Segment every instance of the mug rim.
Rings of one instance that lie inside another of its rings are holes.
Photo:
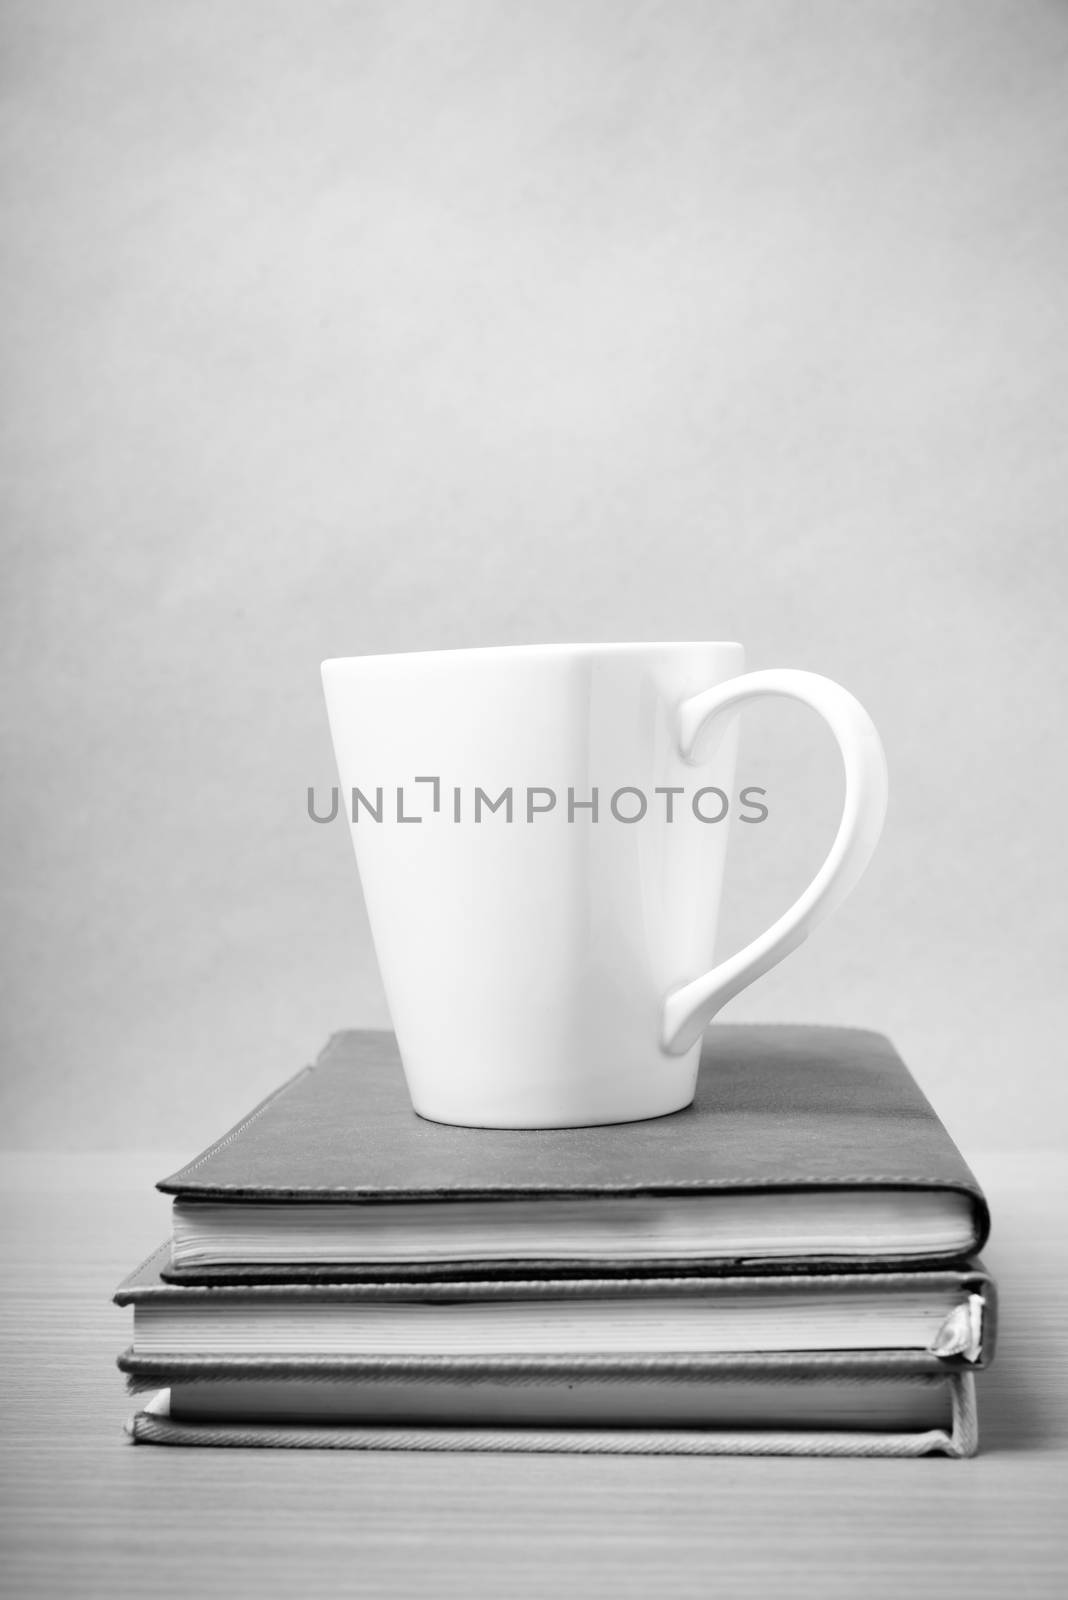
[[[639,641],[532,644],[460,647],[435,650],[401,651],[327,658],[321,662],[321,669],[419,660],[424,661],[485,657],[520,657],[613,654],[674,651],[715,650],[743,652],[744,648],[739,642],[727,640],[673,641]]]

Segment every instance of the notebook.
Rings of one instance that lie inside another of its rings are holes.
[[[913,1351],[917,1370],[937,1370],[939,1363],[956,1358],[974,1367],[990,1357],[995,1331],[995,1287],[981,1265],[935,1272],[613,1278],[392,1282],[372,1281],[200,1286],[169,1285],[159,1275],[168,1250],[165,1245],[116,1290],[115,1303],[134,1308],[134,1335],[130,1358],[172,1370],[173,1358],[209,1356],[211,1362],[333,1358],[494,1361],[501,1358],[632,1359],[816,1352]]]
[[[986,1241],[990,1220],[982,1191],[943,1125],[890,1042],[875,1032],[847,1028],[719,1024],[708,1029],[693,1106],[669,1116],[639,1123],[568,1130],[479,1130],[429,1123],[412,1112],[395,1039],[386,1032],[348,1031],[333,1036],[315,1063],[293,1077],[201,1155],[157,1186],[174,1197],[172,1255],[163,1275],[174,1282],[205,1283],[299,1278],[520,1276],[548,1271],[583,1274],[779,1272],[817,1266],[851,1269],[931,1266],[972,1256]]]
[[[725,1372],[700,1378],[584,1376],[583,1381],[535,1376],[524,1384],[487,1379],[472,1385],[423,1381],[269,1380],[198,1382],[185,1379],[158,1391],[127,1422],[127,1433],[136,1444],[252,1448],[529,1453],[846,1456],[973,1456],[978,1442],[974,1381],[969,1372],[955,1371],[933,1376],[854,1374],[848,1371],[805,1373],[782,1367],[774,1372]]]

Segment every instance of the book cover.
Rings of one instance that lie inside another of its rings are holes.
[[[996,1286],[980,1264],[927,1272],[661,1278],[446,1282],[349,1282],[198,1286],[168,1285],[159,1274],[168,1247],[163,1246],[117,1288],[115,1302],[134,1309],[134,1344],[118,1361],[123,1372],[162,1383],[178,1376],[348,1375],[517,1373],[540,1369],[579,1374],[600,1370],[625,1375],[650,1368],[696,1373],[751,1363],[758,1368],[783,1357],[852,1362],[855,1370],[938,1374],[950,1366],[976,1368],[989,1362],[994,1352],[997,1316]]]
[[[428,1123],[410,1109],[395,1039],[387,1032],[350,1031],[335,1035],[318,1058],[193,1161],[157,1186],[176,1197],[176,1245],[164,1275],[183,1282],[352,1275],[432,1276],[560,1270],[627,1274],[638,1260],[648,1271],[678,1269],[676,1221],[699,1204],[713,1234],[717,1214],[747,1204],[745,1245],[731,1246],[733,1223],[719,1227],[716,1247],[688,1247],[689,1262],[699,1271],[780,1270],[825,1262],[838,1268],[931,1264],[972,1257],[987,1239],[990,1216],[980,1187],[944,1126],[888,1039],[867,1029],[719,1024],[708,1030],[695,1102],[683,1112],[645,1122],[568,1130],[478,1130]],[[554,1203],[608,1200],[655,1203],[666,1218],[646,1242],[610,1255],[593,1226],[588,1247],[564,1255],[549,1244]],[[434,1208],[433,1251],[361,1261],[359,1230],[385,1222],[407,1223],[421,1206]],[[449,1248],[449,1226],[471,1205],[494,1207],[489,1242],[477,1258]],[[542,1207],[528,1231],[533,1242],[492,1252],[520,1205]],[[876,1252],[870,1216],[897,1207],[901,1219]],[[269,1259],[286,1225],[294,1229],[296,1259]],[[242,1217],[257,1250],[227,1239],[228,1227],[242,1237]],[[805,1215],[813,1217],[813,1238],[802,1235]],[[766,1203],[754,1222],[753,1197]],[[355,1236],[337,1244],[351,1223]]]
[[[415,1421],[333,1424],[307,1419],[298,1421],[210,1420],[210,1416],[172,1416],[172,1390],[162,1389],[127,1421],[127,1433],[134,1444],[198,1447],[450,1452],[914,1457],[939,1454],[960,1459],[976,1454],[978,1434],[974,1381],[970,1373],[956,1372],[930,1384],[943,1392],[927,1396],[935,1407],[929,1419],[919,1413],[918,1424],[864,1426],[864,1391],[851,1389],[852,1413],[845,1424],[816,1426],[795,1416],[796,1425],[741,1426],[727,1419],[737,1407],[738,1385],[731,1379],[722,1424],[673,1427],[660,1422],[641,1426],[537,1426],[508,1420],[508,1412],[498,1404],[492,1412],[459,1426]],[[871,1404],[873,1415],[887,1423],[880,1384]],[[714,1416],[717,1402],[706,1387],[706,1406]],[[796,1402],[788,1398],[779,1403],[787,1417]],[[799,1380],[793,1393],[806,1393],[806,1380]],[[768,1416],[775,1415],[772,1389]]]

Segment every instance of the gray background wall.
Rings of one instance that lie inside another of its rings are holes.
[[[5,818],[3,1128],[9,1144],[197,1147],[312,1053],[333,1027],[387,1022],[346,831],[308,822],[304,791],[334,779],[316,665],[326,655],[575,638],[742,638],[753,666],[796,664],[837,676],[863,698],[885,734],[894,789],[886,839],[864,885],[832,925],[730,1009],[730,1017],[850,1020],[891,1030],[959,1138],[971,1145],[1040,1142],[1063,1128],[1064,633],[1068,264],[1068,7],[1031,0],[870,3],[264,3],[260,0],[35,0],[4,6],[4,627]],[[839,782],[830,739],[801,713],[769,708],[748,717],[741,772],[770,791],[770,822],[737,837],[724,948],[758,931],[806,881],[831,836]]]

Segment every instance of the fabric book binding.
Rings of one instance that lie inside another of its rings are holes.
[[[949,1359],[977,1367],[992,1356],[997,1299],[993,1283],[980,1264],[933,1272],[677,1278],[482,1280],[470,1282],[335,1282],[189,1287],[164,1283],[158,1271],[168,1248],[164,1246],[116,1290],[115,1303],[134,1308],[134,1345],[119,1363],[127,1371],[165,1378],[190,1360],[216,1369],[251,1372],[289,1360],[387,1371],[392,1363],[442,1363],[545,1359],[689,1364],[720,1356],[870,1352],[876,1365],[894,1350],[896,1367],[938,1373]]]
[[[184,1415],[172,1415],[174,1391],[162,1390],[129,1420],[126,1430],[134,1443],[176,1446],[442,1452],[913,1457],[936,1454],[965,1459],[978,1449],[974,1378],[968,1373],[954,1373],[941,1380],[928,1380],[932,1391],[924,1403],[936,1404],[943,1417],[911,1424],[900,1414],[898,1425],[886,1426],[884,1389],[870,1401],[854,1384],[848,1391],[854,1405],[883,1426],[842,1425],[839,1407],[829,1404],[823,1425],[813,1424],[814,1402],[811,1375],[791,1380],[782,1374],[764,1394],[765,1421],[759,1425],[739,1424],[733,1413],[749,1418],[754,1406],[745,1404],[744,1390],[757,1390],[752,1383],[728,1386],[726,1404],[718,1406],[713,1388],[700,1426],[665,1426],[672,1413],[661,1390],[653,1393],[654,1412],[641,1427],[534,1426],[515,1423],[515,1384],[508,1386],[505,1422],[477,1421],[458,1426],[431,1422],[324,1424],[312,1415],[295,1422],[204,1419],[192,1408]],[[832,1399],[842,1394],[842,1379],[830,1385]],[[537,1406],[545,1405],[544,1391],[534,1395]],[[686,1405],[700,1414],[691,1395]],[[800,1412],[791,1414],[791,1406],[800,1402]]]

